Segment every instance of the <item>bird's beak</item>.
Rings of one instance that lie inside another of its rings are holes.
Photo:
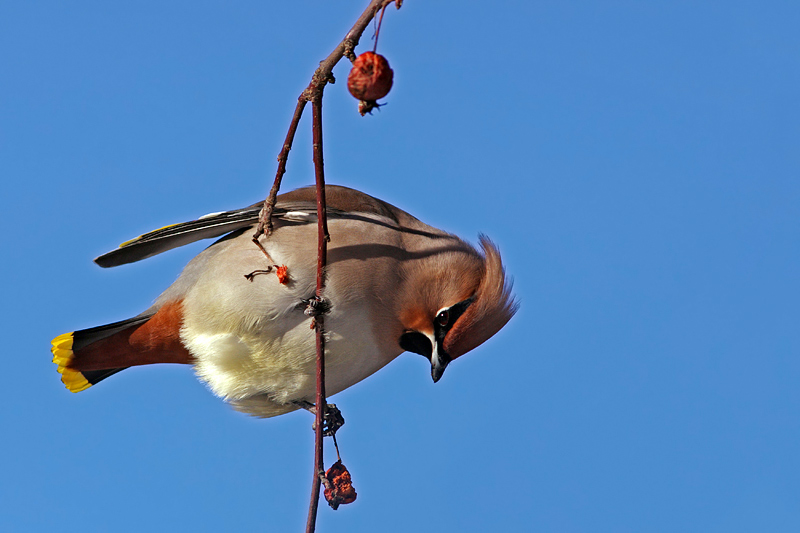
[[[438,382],[442,376],[446,367],[450,361],[449,355],[443,351],[440,344],[432,334],[425,334],[415,331],[407,331],[401,337],[399,342],[401,349],[422,355],[430,361],[431,365],[431,375],[434,383]]]
[[[449,356],[441,350],[441,349],[437,342],[431,355],[431,375],[434,383],[438,382],[442,376],[450,360]]]

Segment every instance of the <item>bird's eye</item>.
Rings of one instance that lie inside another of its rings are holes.
[[[450,314],[449,316],[449,311],[445,309],[446,310],[442,310],[437,316],[436,319],[438,324],[443,327],[447,326],[449,322]]]

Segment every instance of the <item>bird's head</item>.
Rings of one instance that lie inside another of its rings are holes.
[[[406,289],[401,319],[404,330],[399,339],[400,348],[425,356],[431,362],[431,375],[434,383],[440,379],[449,362],[478,346],[498,332],[516,312],[518,305],[511,293],[511,282],[507,280],[498,250],[488,238],[480,236],[481,253],[470,247],[462,250],[453,250],[430,256],[412,266],[406,274]]]

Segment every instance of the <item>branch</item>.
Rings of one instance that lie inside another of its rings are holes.
[[[325,389],[325,362],[324,315],[327,307],[324,303],[325,273],[327,258],[327,244],[330,239],[327,226],[322,133],[322,99],[325,86],[336,81],[331,71],[345,55],[352,61],[356,59],[354,51],[363,33],[379,11],[394,2],[398,9],[403,0],[372,0],[345,37],[328,57],[320,63],[309,84],[299,97],[284,143],[278,158],[278,167],[273,185],[259,215],[259,222],[252,239],[257,246],[269,257],[259,240],[262,235],[270,236],[273,228],[271,219],[277,196],[297,129],[307,102],[312,102],[313,158],[315,168],[318,223],[318,256],[315,300],[308,310],[314,317],[316,340],[315,455],[311,494],[306,529],[306,533],[314,533],[319,501],[321,479],[325,477],[323,461],[323,437],[327,405]]]
[[[356,60],[354,50],[364,32],[379,10],[394,2],[398,8],[402,5],[402,0],[371,0],[368,6],[344,38],[327,58],[322,61],[314,73],[308,86],[298,98],[298,102],[282,149],[278,157],[278,168],[273,184],[259,216],[259,223],[252,239],[258,244],[258,240],[261,235],[270,235],[273,228],[271,219],[278,191],[285,171],[289,153],[291,149],[296,131],[306,103],[317,98],[321,99],[324,88],[329,82],[334,83],[335,79],[332,73],[333,69],[345,55],[352,61]]]
[[[325,315],[324,311],[315,316],[316,350],[316,396],[315,450],[314,469],[306,532],[314,533],[319,500],[321,476],[325,473],[323,463],[323,434],[324,418],[327,405],[325,389],[324,340],[324,319]],[[313,154],[316,182],[318,225],[318,253],[316,287],[316,298],[319,303],[324,299],[325,274],[328,236],[325,197],[322,134],[322,90],[312,102]]]
[[[291,149],[296,131],[305,106],[308,101],[305,97],[305,90],[299,98],[287,135],[280,153],[278,157],[278,167],[275,179],[259,216],[259,223],[253,236],[253,240],[262,251],[266,252],[261,246],[258,240],[260,236],[266,234],[268,237],[272,231],[272,224],[271,219],[274,206],[282,178],[285,173],[289,152]]]

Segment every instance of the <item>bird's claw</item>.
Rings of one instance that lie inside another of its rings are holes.
[[[335,436],[335,433],[344,425],[345,420],[341,412],[335,404],[327,404],[323,416],[323,436]],[[312,426],[312,430],[316,430],[316,421]]]
[[[304,313],[306,316],[315,317],[327,313],[330,308],[330,304],[328,300],[316,296],[310,297],[312,298],[302,300],[298,307],[304,308]]]
[[[327,404],[323,416],[323,436],[334,436],[338,429],[344,425],[345,420],[341,412],[335,404]],[[299,400],[292,402],[297,406],[306,410],[313,414],[316,414],[316,409],[315,405],[304,400]],[[312,425],[312,430],[316,430],[316,421]]]

